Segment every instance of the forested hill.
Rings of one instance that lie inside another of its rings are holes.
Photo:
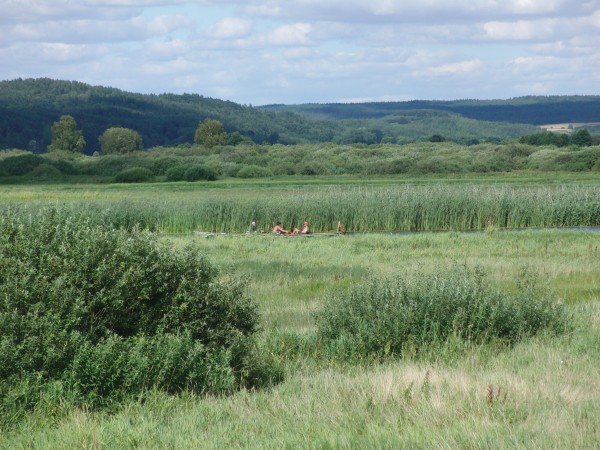
[[[112,88],[93,86],[80,82],[45,79],[19,79],[0,82],[0,148],[20,148],[44,153],[51,139],[51,125],[63,115],[70,115],[74,117],[87,142],[86,152],[90,153],[99,148],[98,138],[109,126],[119,126],[133,129],[141,134],[146,148],[193,142],[195,129],[204,118],[216,119],[223,123],[227,132],[237,131],[258,143],[268,142],[294,143],[327,141],[332,139],[334,124],[309,120],[295,113],[265,111],[253,107],[191,94],[177,95],[170,94],[146,95],[131,93]]]
[[[505,100],[467,100],[445,101],[425,101],[421,100],[398,102],[351,103],[345,104],[336,103],[324,104],[278,105],[267,105],[264,109],[275,111],[287,111],[299,113],[311,118],[320,119],[376,119],[399,113],[417,110],[433,110],[459,114],[464,117],[482,121],[495,121],[537,125],[559,123],[577,123],[600,122],[600,96],[529,96]]]
[[[228,133],[238,132],[258,143],[284,144],[330,142],[345,144],[403,143],[439,138],[460,143],[471,143],[481,141],[499,141],[538,132],[537,124],[563,122],[600,122],[600,97],[532,97],[503,101],[462,101],[442,102],[424,101],[350,104],[312,104],[288,106],[278,105],[255,107],[193,94],[173,94],[147,95],[127,92],[113,88],[96,86],[74,81],[65,81],[43,78],[0,81],[0,149],[19,148],[38,153],[45,152],[51,140],[51,126],[63,115],[73,116],[87,143],[85,150],[89,155],[100,148],[98,139],[107,128],[115,126],[135,129],[142,137],[145,148],[192,143],[197,125],[206,118],[221,121]]]

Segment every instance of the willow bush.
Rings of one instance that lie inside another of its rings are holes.
[[[201,254],[196,245],[175,252],[157,242],[155,236],[137,229],[118,229],[108,224],[96,224],[83,215],[72,216],[53,208],[32,214],[16,210],[5,211],[0,217],[0,393],[0,409],[6,412],[17,404],[11,394],[20,391],[14,386],[29,386],[27,392],[45,392],[45,387],[57,383],[84,405],[99,406],[152,389],[159,389],[174,393],[187,390],[200,394],[228,392],[243,385],[259,386],[282,377],[276,365],[268,364],[258,352],[253,338],[258,326],[258,307],[246,294],[246,281],[232,277],[223,277]],[[27,407],[34,407],[36,403],[35,399],[25,402]]]
[[[442,345],[454,338],[477,344],[493,342],[510,345],[545,330],[561,333],[567,329],[568,318],[563,306],[555,302],[547,290],[539,289],[536,277],[525,270],[518,284],[518,292],[512,296],[487,285],[483,270],[463,268],[439,269],[435,274],[422,274],[412,279],[371,277],[363,283],[355,285],[348,289],[330,293],[321,309],[315,315],[319,336],[336,357],[356,358],[412,355],[424,349]]]

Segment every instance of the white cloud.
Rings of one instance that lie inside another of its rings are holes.
[[[292,25],[285,25],[278,28],[265,36],[266,42],[271,45],[280,46],[307,45],[310,42],[309,35],[313,26],[307,23],[297,23]]]
[[[228,17],[221,20],[208,30],[208,34],[215,39],[231,39],[246,37],[252,29],[253,24],[252,21],[233,17]]]
[[[545,39],[553,35],[556,24],[556,20],[543,20],[541,21],[527,21],[505,22],[491,22],[485,23],[483,27],[487,38],[506,41],[517,40],[535,40],[537,41]]]
[[[480,70],[484,65],[482,61],[477,59],[470,60],[466,60],[448,63],[429,67],[422,70],[417,70],[414,72],[415,76],[445,77],[446,76],[460,76],[472,74]]]
[[[290,103],[304,101],[334,101],[342,99],[474,98],[505,98],[530,92],[565,93],[597,93],[600,69],[600,0],[426,0],[409,2],[397,0],[85,0],[0,0],[0,79],[35,76],[74,79],[143,92],[191,91],[246,103]]]

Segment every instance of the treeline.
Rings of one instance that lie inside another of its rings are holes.
[[[51,125],[63,115],[73,116],[82,131],[86,146],[84,152],[89,155],[100,148],[98,139],[107,128],[116,127],[132,129],[141,135],[146,148],[161,146],[173,146],[194,142],[194,133],[198,123],[208,118],[221,121],[227,133],[234,134],[258,144],[299,144],[329,142],[344,144],[408,143],[428,140],[433,136],[442,136],[446,140],[463,144],[476,144],[480,142],[499,142],[540,131],[536,126],[517,122],[518,115],[506,114],[501,121],[482,121],[483,115],[469,115],[467,110],[478,105],[493,110],[503,105],[499,104],[457,102],[451,108],[444,102],[427,102],[423,101],[334,105],[302,105],[298,107],[255,107],[193,94],[144,95],[72,81],[44,79],[22,79],[0,82],[0,149],[18,148],[37,153],[44,153],[51,141]],[[596,118],[598,109],[588,108],[587,104],[596,105],[594,97],[583,97],[589,100],[563,101],[567,116],[572,104],[577,102],[580,114],[590,121]],[[540,100],[539,106],[546,115],[546,108],[561,109],[559,102],[549,104]]]
[[[199,145],[183,145],[175,147],[157,147],[149,151],[97,156],[54,154],[38,155],[23,151],[0,151],[0,182],[5,183],[57,180],[64,182],[73,181],[122,182],[211,180],[228,177],[253,178],[294,175],[299,176],[360,175],[364,176],[405,174],[412,175],[431,174],[508,172],[521,170],[538,171],[600,171],[600,146],[578,147],[535,146],[515,142],[499,145],[490,143],[468,146],[447,142],[424,142],[403,145],[389,144],[365,145],[307,144],[290,146],[278,145],[254,145],[246,143],[235,146],[225,145],[209,148]]]
[[[588,146],[600,144],[599,136],[592,136],[588,130],[584,128],[570,134],[564,133],[542,132],[530,135],[522,136],[519,140],[519,142],[531,145],[542,146],[553,145],[559,147],[565,147],[570,145],[583,146]]]

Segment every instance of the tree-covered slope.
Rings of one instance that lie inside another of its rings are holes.
[[[258,143],[274,143],[287,144],[329,142],[342,143],[403,143],[428,140],[433,137],[465,144],[483,141],[498,141],[535,133],[539,124],[557,122],[600,122],[600,97],[528,97],[504,101],[485,101],[469,100],[444,102],[426,101],[349,104],[333,104],[277,105],[254,107],[194,94],[172,94],[148,95],[126,92],[114,88],[94,86],[79,82],[43,79],[20,79],[0,82],[0,149],[17,148],[39,153],[45,152],[51,140],[51,127],[63,114],[72,116],[83,133],[86,143],[85,153],[90,154],[100,149],[99,138],[110,126],[133,129],[142,136],[144,147],[169,146],[193,142],[195,130],[200,122],[208,118],[220,121],[228,133],[238,132]]]
[[[265,111],[231,102],[191,94],[177,95],[170,94],[146,95],[131,93],[112,88],[93,86],[78,82],[43,79],[20,79],[0,82],[0,148],[21,148],[43,153],[50,142],[52,124],[65,114],[73,116],[82,130],[87,144],[86,153],[99,149],[98,137],[109,127],[115,126],[130,128],[140,133],[146,147],[193,142],[195,130],[201,120],[211,118],[221,121],[228,132],[238,131],[257,142],[314,142],[330,140],[333,135],[333,124],[306,119],[294,113]]]

